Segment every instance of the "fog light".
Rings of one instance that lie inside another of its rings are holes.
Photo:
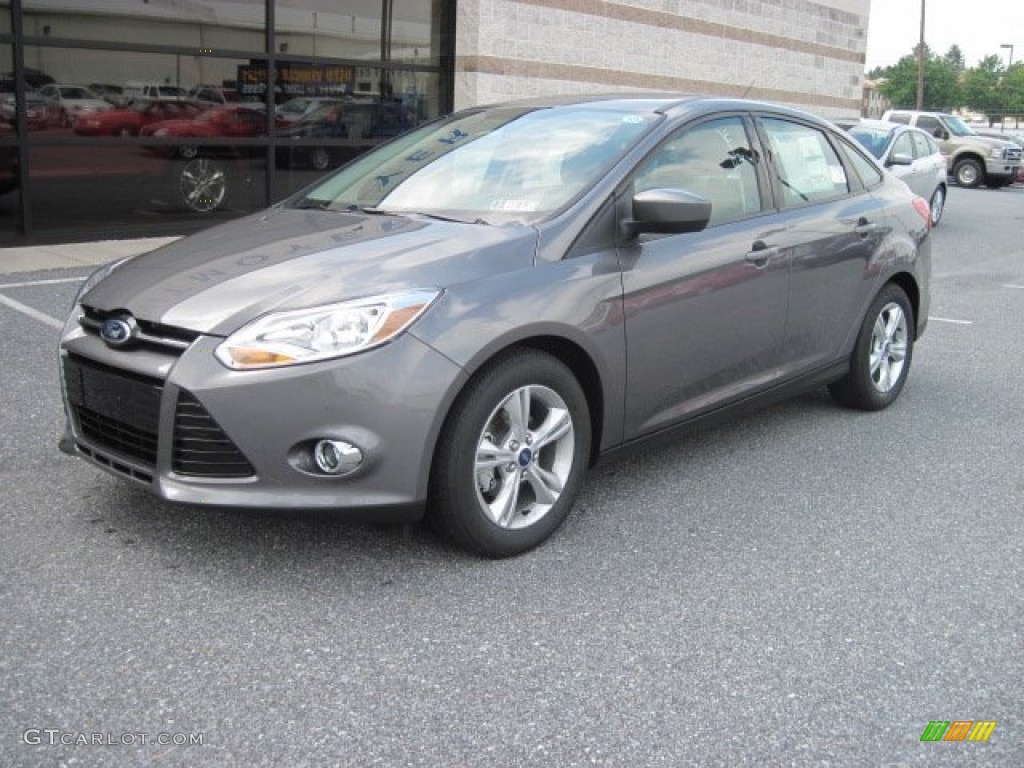
[[[315,463],[320,472],[330,475],[339,476],[349,474],[357,469],[362,463],[363,457],[362,450],[347,442],[338,440],[322,439],[315,444],[313,452]]]

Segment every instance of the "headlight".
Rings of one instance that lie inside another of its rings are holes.
[[[1002,159],[1004,155],[1004,149],[1000,148],[996,148],[991,151],[991,157],[995,159]]]
[[[378,296],[314,308],[270,314],[250,323],[229,336],[215,351],[216,358],[227,367],[238,370],[269,368],[317,361],[344,356],[372,348],[393,339],[418,318],[439,295],[440,291],[421,291],[412,293]]]

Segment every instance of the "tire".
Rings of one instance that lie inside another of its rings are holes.
[[[946,190],[942,185],[936,188],[931,197],[929,203],[931,222],[932,227],[938,226],[942,218],[944,211],[946,196]]]
[[[879,292],[865,316],[850,361],[850,369],[845,377],[829,385],[829,391],[837,402],[848,407],[869,411],[883,410],[898,398],[910,371],[916,326],[912,307],[904,291],[894,284],[888,284]]]
[[[591,427],[588,404],[581,386],[566,366],[545,352],[518,349],[497,359],[471,381],[452,408],[439,439],[431,477],[430,516],[457,545],[490,557],[508,557],[528,551],[544,541],[566,520],[589,462]]]
[[[980,185],[984,179],[984,172],[981,166],[977,161],[968,158],[959,161],[955,166],[954,171],[954,177],[958,185],[968,188],[974,188]]]
[[[313,147],[310,153],[310,164],[313,169],[317,171],[325,171],[330,165],[330,155],[327,149],[322,147]]]
[[[196,158],[183,165],[178,178],[182,204],[189,210],[200,213],[212,212],[220,207],[226,195],[227,187],[227,174],[223,167],[217,162],[209,158]]]

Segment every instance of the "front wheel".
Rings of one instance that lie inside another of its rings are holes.
[[[915,327],[913,310],[904,291],[893,283],[882,288],[865,316],[850,361],[850,369],[846,376],[828,387],[833,398],[842,405],[868,411],[881,410],[897,400],[909,373],[913,350]]]
[[[200,157],[190,161],[183,166],[178,180],[181,200],[185,207],[197,213],[208,213],[220,207],[224,200],[227,190],[227,174],[221,164],[209,158]]]
[[[980,165],[977,161],[970,159],[965,159],[958,162],[954,169],[954,177],[958,185],[969,188],[977,187],[984,180],[984,174]]]
[[[528,551],[547,539],[565,520],[580,486],[589,459],[591,432],[589,410],[583,390],[570,370],[557,359],[537,350],[517,350],[496,361],[469,384],[452,410],[441,435],[435,457],[431,487],[431,514],[444,531],[459,545],[491,557],[507,557]]]

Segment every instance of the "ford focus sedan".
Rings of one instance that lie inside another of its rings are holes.
[[[542,543],[567,518],[588,466],[602,455],[815,386],[827,385],[839,403],[864,410],[882,410],[900,396],[929,313],[930,209],[840,130],[803,112],[751,101],[647,96],[521,102],[460,112],[395,139],[269,210],[100,269],[82,286],[61,338],[60,360],[67,424],[62,449],[171,501],[234,507],[332,509],[370,520],[413,520],[428,514],[457,544],[492,557],[515,555]]]

